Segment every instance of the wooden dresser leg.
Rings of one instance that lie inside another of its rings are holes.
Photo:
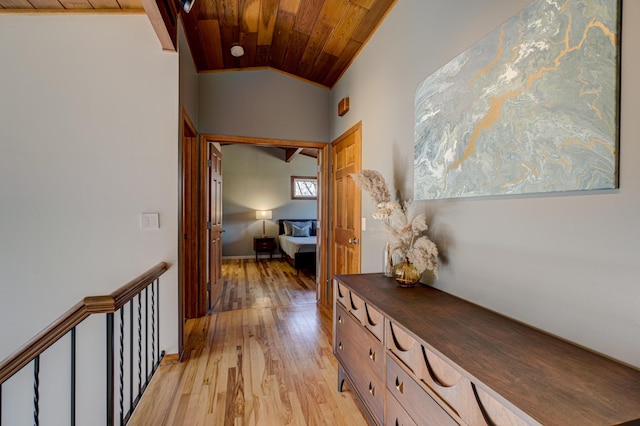
[[[341,364],[339,362],[338,367],[338,384],[337,388],[338,392],[342,392],[345,379],[345,376],[344,371]]]

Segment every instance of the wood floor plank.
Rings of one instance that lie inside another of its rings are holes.
[[[218,304],[207,317],[186,321],[185,362],[160,366],[130,421],[132,426],[161,425],[241,425],[245,426],[320,425],[368,425],[350,390],[337,393],[337,362],[332,352],[331,333],[332,325],[331,310],[316,304],[314,277],[297,273],[288,263],[278,260],[243,260],[223,260],[224,289]]]

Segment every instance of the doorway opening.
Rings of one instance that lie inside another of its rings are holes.
[[[282,148],[286,150],[286,157],[289,158],[300,153],[306,149],[317,150],[317,176],[318,180],[317,219],[319,226],[317,234],[317,245],[318,259],[316,268],[317,300],[320,305],[329,305],[330,301],[328,297],[329,291],[329,284],[327,279],[328,245],[328,226],[323,225],[328,222],[328,184],[329,170],[328,166],[329,144],[322,142],[304,141],[248,137],[208,134],[200,135],[200,142],[201,146],[211,143],[221,146],[232,144],[241,144],[266,147]]]

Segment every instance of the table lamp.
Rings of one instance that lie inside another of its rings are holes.
[[[265,211],[256,211],[256,219],[262,219],[263,221],[263,232],[262,237],[266,236],[265,224],[267,219],[272,219],[272,212],[271,210],[267,210]]]

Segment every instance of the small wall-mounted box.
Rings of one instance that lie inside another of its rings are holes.
[[[349,99],[350,98],[346,97],[342,99],[341,99],[338,104],[338,115],[341,116],[345,115],[349,110]]]

